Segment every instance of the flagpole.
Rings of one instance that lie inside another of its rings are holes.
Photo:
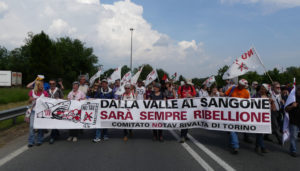
[[[253,44],[252,47],[253,48],[255,53],[257,56],[265,71],[265,72],[273,84],[273,81],[269,74],[268,73],[266,68],[264,64],[263,64],[261,59],[254,46]]]

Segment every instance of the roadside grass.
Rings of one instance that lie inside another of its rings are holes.
[[[23,88],[0,88],[0,105],[5,104],[7,104],[17,102],[24,101],[28,100],[28,95],[29,89]]]
[[[16,121],[14,125],[13,123],[13,119],[11,119],[0,121],[0,131],[7,129],[13,126],[24,122],[24,117],[26,116],[22,115],[20,117],[19,115],[16,119]]]

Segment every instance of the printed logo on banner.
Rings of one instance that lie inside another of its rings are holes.
[[[84,125],[84,127],[90,127],[90,125],[95,125],[96,123],[97,117],[98,105],[100,104],[94,103],[86,103],[88,104],[83,104],[81,107],[81,123],[85,124]]]

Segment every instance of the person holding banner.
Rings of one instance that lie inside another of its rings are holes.
[[[203,84],[200,88],[199,93],[199,97],[208,97],[209,95],[207,90],[208,88],[206,84]]]
[[[76,82],[73,82],[73,87],[72,91],[68,94],[68,100],[83,100],[87,97],[86,96],[83,92],[79,90],[79,85],[80,83],[78,81],[74,81]],[[77,142],[78,138],[79,130],[77,129],[71,129],[73,130],[69,130],[69,138],[68,136],[67,141],[70,141]]]
[[[125,93],[122,95],[121,99],[124,100],[136,100],[136,96],[135,95],[131,90],[131,86],[130,84],[126,84],[124,88],[125,88]],[[132,129],[126,130],[128,129],[124,129],[124,137],[123,139],[125,142],[128,141],[128,131],[129,131],[131,138],[133,134],[132,132]]]
[[[248,81],[244,79],[242,79],[238,82],[238,86],[237,87],[235,86],[230,87],[225,93],[226,96],[231,97],[243,98],[247,99],[250,98],[250,94],[248,90],[246,88],[248,84]],[[238,136],[236,132],[230,132],[230,144],[232,149],[232,153],[234,154],[238,154],[239,144]]]
[[[114,84],[114,88],[112,90],[114,94],[114,99],[120,99],[121,98],[119,94],[118,96],[116,93],[120,87],[120,79],[117,79]]]
[[[270,93],[268,91],[268,86],[267,84],[263,84],[261,85],[257,85],[256,88],[256,94],[253,96],[251,97],[256,98],[269,98],[271,106],[272,109],[276,108],[273,100],[271,97]],[[268,151],[265,146],[263,136],[265,135],[261,134],[256,134],[256,144],[255,151],[259,154],[264,153],[268,153]]]
[[[33,128],[33,126],[35,115],[35,111],[33,110],[36,104],[36,100],[41,97],[47,97],[49,96],[47,92],[44,90],[44,86],[43,81],[37,80],[35,82],[34,89],[29,92],[29,102],[32,103],[31,112],[29,118],[30,125],[29,130],[28,147],[32,147],[35,143],[35,132]],[[38,139],[37,146],[40,146],[43,142],[43,130],[39,129],[41,130],[37,130],[38,132]]]
[[[178,89],[178,98],[192,98],[196,96],[196,92],[194,87],[191,81],[192,80],[185,80],[184,85],[180,86]],[[186,139],[187,140],[188,140],[187,136],[188,132],[188,129],[181,129],[181,138],[180,143],[184,143]]]
[[[289,121],[290,139],[290,155],[293,157],[297,157],[297,150],[296,146],[297,142],[297,136],[300,129],[300,86],[297,86],[296,89],[295,96],[296,94],[295,100],[296,101],[292,103],[285,108],[285,111],[289,113]]]
[[[136,91],[135,96],[137,100],[142,100],[146,99],[146,90],[144,86],[143,87],[143,83],[141,79],[140,81],[139,79],[138,84],[136,88]]]
[[[114,99],[114,94],[111,88],[108,87],[108,81],[105,79],[104,78],[101,82],[101,87],[97,93],[96,92],[95,98],[104,99]],[[107,129],[96,129],[95,138],[93,140],[94,143],[97,143],[101,141],[101,131],[103,135],[103,140],[108,140],[109,138],[108,139]]]
[[[56,86],[57,84],[55,80],[54,79],[50,79],[49,83],[50,87],[50,89],[46,92],[48,93],[50,98],[59,99],[63,99],[64,97],[63,92],[57,87]],[[59,133],[58,129],[52,129],[51,132],[50,137],[49,144],[53,144],[55,140],[59,135]]]
[[[166,97],[166,99],[175,99],[176,97],[176,93],[174,88],[173,87],[171,82],[167,81],[165,84],[166,88],[164,92],[164,93]]]
[[[159,83],[155,83],[154,88],[154,90],[151,94],[149,100],[166,100],[165,96],[164,95],[161,91],[160,88],[161,90],[161,84]],[[163,137],[163,133],[162,135],[163,131],[161,130],[153,130],[153,140],[156,141],[157,139],[161,142],[165,141],[164,140]]]

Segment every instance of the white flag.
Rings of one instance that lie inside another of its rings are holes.
[[[126,83],[122,85],[121,85],[115,93],[115,94],[121,96],[124,92],[125,94],[125,88],[124,88],[126,84]]]
[[[147,86],[152,82],[153,82],[158,76],[155,68],[153,71],[149,73],[145,81],[145,86]]]
[[[130,83],[131,75],[131,71],[130,71],[126,73],[121,80],[120,84],[121,82],[121,85],[125,84]]]
[[[203,85],[207,85],[205,86],[209,87],[216,81],[214,76],[212,76],[210,77],[204,81]]]
[[[289,115],[285,110],[286,107],[295,102],[296,102],[296,81],[294,77],[294,86],[288,97],[284,107],[285,114],[284,116],[283,131],[282,142],[284,145],[284,142],[288,140],[290,136],[289,127]]]
[[[223,80],[227,79],[231,79],[238,76],[243,75],[249,71],[251,71],[256,69],[259,67],[263,67],[263,65],[256,52],[254,48],[253,47],[245,53],[243,54],[242,54],[240,58],[236,59],[226,72],[225,72],[223,76]]]
[[[100,67],[98,71],[95,75],[94,75],[91,77],[89,83],[90,81],[90,86],[92,86],[95,80],[100,77],[102,71]]]
[[[121,79],[121,70],[122,66],[118,66],[120,67],[116,68],[109,78],[107,79],[108,81],[108,83],[112,83],[116,81],[114,80]]]
[[[140,75],[142,71],[144,66],[142,66],[139,70],[131,79],[131,83],[132,85],[136,85],[137,82]]]

